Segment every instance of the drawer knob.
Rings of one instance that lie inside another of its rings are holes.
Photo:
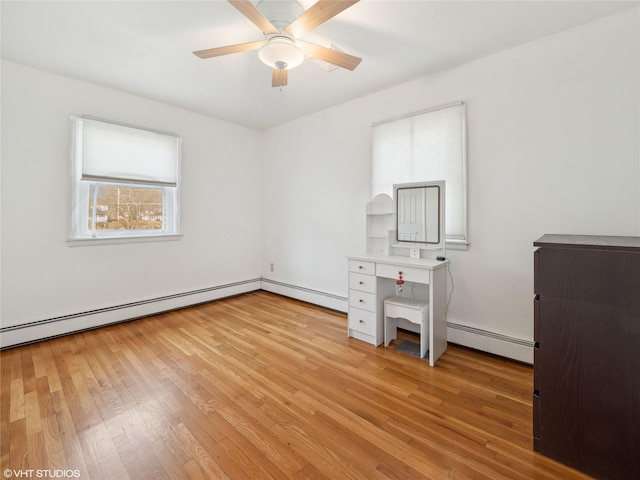
[[[365,323],[364,322],[364,320],[360,319],[359,322],[361,324]]]
[[[363,268],[364,270],[364,266],[360,265],[359,264],[358,269],[362,270]]]
[[[364,285],[364,282],[363,281],[359,281],[360,286],[361,285]]]
[[[359,299],[359,303],[364,303],[364,300],[363,299]]]

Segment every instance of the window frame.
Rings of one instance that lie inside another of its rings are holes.
[[[68,242],[69,246],[98,245],[117,243],[164,241],[179,240],[182,236],[180,229],[180,215],[181,149],[182,139],[174,134],[107,120],[86,115],[81,117],[71,116],[71,166],[70,170],[71,182],[71,211]],[[119,180],[113,180],[82,179],[82,121],[85,119],[116,125],[142,131],[146,133],[150,132],[175,137],[176,143],[176,182],[175,186],[163,184],[151,185],[147,182]],[[91,185],[106,185],[145,188],[154,187],[161,188],[162,192],[163,214],[163,227],[159,229],[142,229],[90,230],[89,225],[91,218],[89,210]]]
[[[449,192],[449,185],[446,178],[423,178],[414,175],[400,182],[392,180],[384,183],[386,188],[389,183],[387,191],[376,187],[376,175],[374,171],[376,167],[375,150],[375,127],[382,125],[406,120],[423,115],[455,107],[460,107],[460,150],[460,198],[462,235],[454,235],[445,227],[446,243],[447,248],[466,250],[469,244],[468,217],[468,180],[466,126],[466,103],[462,101],[457,101],[380,121],[372,124],[371,186],[372,196],[382,193],[391,194],[394,183],[411,183],[429,181],[444,180],[447,184],[447,192]],[[415,159],[411,158],[410,164],[415,165]]]

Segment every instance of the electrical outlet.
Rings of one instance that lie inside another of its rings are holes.
[[[274,272],[274,263],[270,263],[270,271],[273,272]]]

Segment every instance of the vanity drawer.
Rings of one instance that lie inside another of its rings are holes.
[[[378,276],[395,279],[399,279],[400,272],[402,272],[403,280],[410,282],[416,282],[424,284],[430,284],[430,273],[428,269],[424,269],[413,267],[402,266],[396,265],[378,264],[377,267]]]
[[[372,312],[350,307],[348,311],[348,329],[355,330],[368,335],[375,336],[376,334],[376,316],[374,312]]]
[[[375,275],[375,263],[373,262],[354,260],[349,260],[348,263],[349,271],[371,275]]]
[[[371,312],[375,312],[376,308],[376,298],[375,294],[366,292],[359,291],[351,289],[349,292],[349,306],[354,307],[360,309],[367,310]]]
[[[361,273],[349,272],[349,288],[357,290],[366,292],[375,293],[376,277],[372,275],[360,274]]]

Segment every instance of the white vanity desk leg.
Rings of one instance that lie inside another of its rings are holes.
[[[429,303],[430,332],[429,345],[429,363],[432,367],[438,359],[447,349],[447,321],[446,317],[447,307],[447,274],[449,266],[447,266],[431,271],[431,281],[429,291],[431,300]]]

